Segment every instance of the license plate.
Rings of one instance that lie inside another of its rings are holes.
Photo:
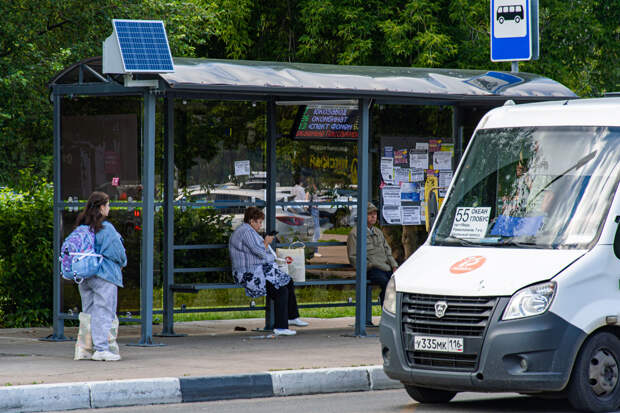
[[[414,344],[414,350],[421,351],[439,352],[462,353],[464,350],[463,338],[447,337],[419,336],[414,336],[413,342]]]

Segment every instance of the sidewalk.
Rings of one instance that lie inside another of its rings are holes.
[[[250,319],[175,323],[175,332],[188,335],[184,337],[154,337],[154,342],[167,345],[156,347],[134,347],[126,344],[136,344],[140,338],[140,325],[120,326],[119,341],[123,361],[113,362],[73,361],[74,342],[46,342],[37,340],[52,333],[50,328],[14,329],[0,329],[0,411],[34,411],[55,410],[123,405],[206,400],[221,398],[236,398],[388,388],[398,385],[385,377],[380,366],[382,362],[378,337],[350,337],[354,330],[354,318],[332,319],[307,319],[311,326],[297,329],[298,335],[291,337],[276,337],[254,330],[264,326],[264,319]],[[92,382],[107,382],[106,394],[97,398]],[[75,337],[78,329],[66,327],[65,336]],[[378,335],[378,328],[367,328],[368,335]],[[139,379],[130,386],[118,381]],[[123,388],[122,394],[112,390],[116,384]],[[60,397],[61,389],[69,392],[69,396]],[[73,383],[73,386],[58,386],[57,383]],[[154,326],[154,335],[160,331],[160,326]],[[375,316],[374,323],[379,324],[379,318]],[[56,406],[49,399],[59,402]]]

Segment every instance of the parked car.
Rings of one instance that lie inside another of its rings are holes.
[[[265,200],[266,196],[265,190],[257,189],[244,189],[237,186],[229,185],[208,190],[204,188],[189,188],[176,199],[194,202],[205,202],[217,209],[220,213],[231,216],[233,229],[241,225],[247,204]],[[300,212],[288,207],[276,206],[276,225],[277,237],[280,242],[291,242],[295,240],[310,241],[314,231],[312,218],[309,213]],[[279,201],[287,201],[289,196],[285,193],[277,193],[275,198]],[[231,202],[239,202],[239,205],[230,205]]]
[[[351,205],[342,204],[340,205],[319,205],[319,209],[321,216],[325,215],[330,221],[334,223],[338,220],[340,225],[351,226],[355,225],[357,214],[357,207],[355,204]],[[357,191],[353,189],[347,189],[337,188],[331,190],[325,191],[318,197],[321,201],[344,202],[357,202]],[[346,213],[339,213],[338,210],[342,211],[344,209]],[[348,209],[348,215],[346,212]]]

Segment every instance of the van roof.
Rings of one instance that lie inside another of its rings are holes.
[[[549,126],[620,126],[620,98],[614,97],[581,99],[502,106],[489,111],[480,122],[478,129],[486,129],[504,127]]]

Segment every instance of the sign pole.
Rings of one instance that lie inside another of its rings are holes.
[[[512,61],[511,64],[511,71],[515,73],[518,73],[519,71],[519,62],[517,61]]]

